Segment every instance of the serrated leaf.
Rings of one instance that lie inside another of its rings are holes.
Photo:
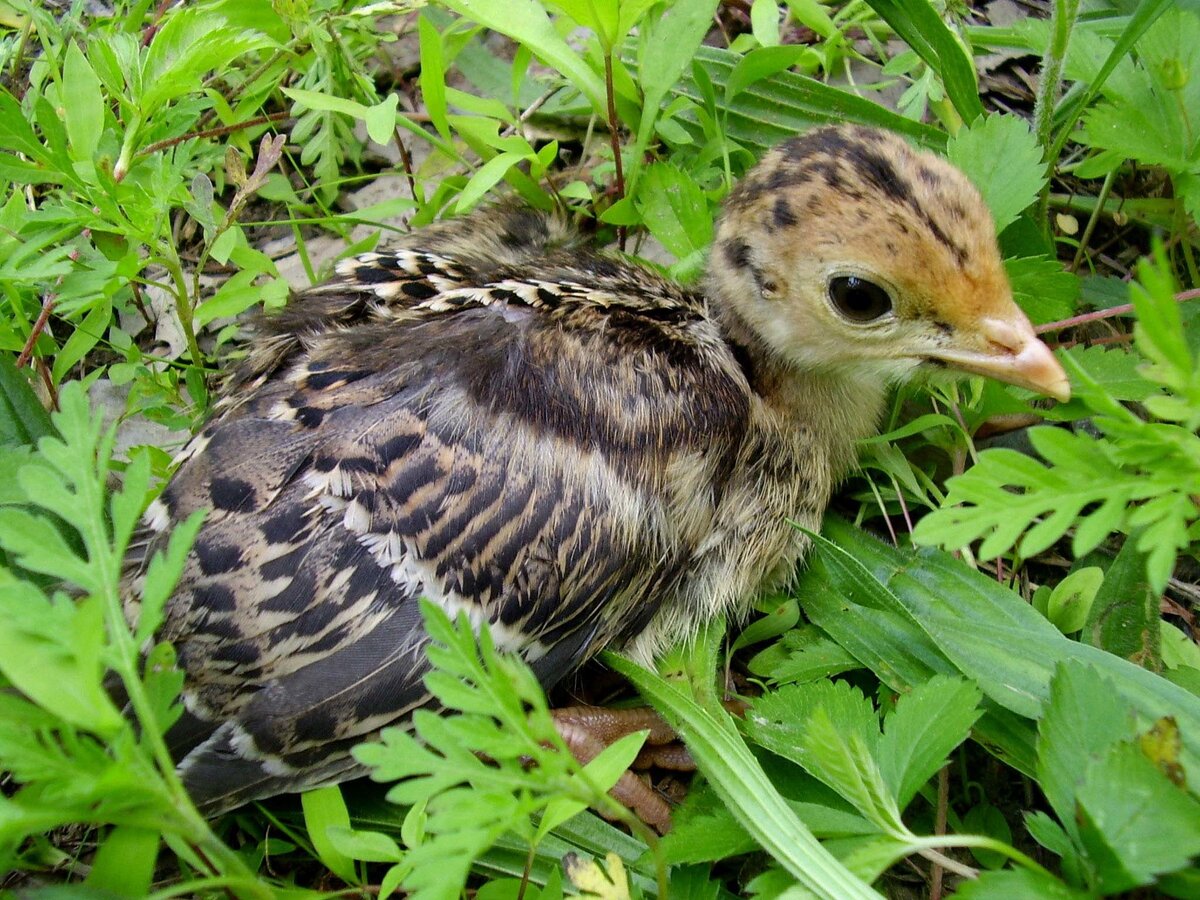
[[[1111,680],[1077,661],[1067,661],[1058,665],[1050,685],[1050,692],[1038,729],[1038,780],[1051,805],[1068,832],[1075,834],[1075,796],[1086,774],[1085,764],[1088,759],[1097,759],[1116,743],[1131,736],[1134,728],[1134,718],[1129,704],[1122,699]]]
[[[1077,794],[1081,839],[1093,860],[1097,860],[1099,888],[1106,894],[1116,894],[1153,881],[1156,876],[1187,867],[1193,856],[1200,854],[1200,802],[1170,782],[1136,746],[1120,742],[1090,766]],[[1115,867],[1102,865],[1111,857],[1119,864]]]
[[[1016,301],[1035,325],[1065,319],[1075,312],[1081,294],[1081,282],[1077,275],[1065,269],[1058,260],[1045,257],[1006,258],[1004,264]]]
[[[886,715],[876,755],[884,778],[895,795],[900,809],[905,809],[919,789],[941,768],[949,754],[969,736],[971,728],[983,712],[979,707],[982,696],[978,687],[963,679],[936,675],[929,681],[899,698],[896,707]]]
[[[1034,202],[1045,185],[1047,180],[1042,150],[1025,120],[1012,115],[991,114],[960,130],[947,144],[947,157],[968,175],[989,205],[998,233],[1015,221],[1020,213]]]
[[[1143,361],[1138,355],[1127,350],[1107,348],[1099,345],[1091,346],[1076,345],[1061,352],[1067,356],[1095,382],[1103,391],[1116,400],[1141,401],[1158,392],[1159,388],[1140,373],[1139,369]]]
[[[851,803],[864,817],[891,835],[905,832],[896,800],[885,781],[871,752],[869,739],[856,732],[848,732],[837,727],[826,708],[821,705],[804,721],[803,743],[808,771]]]

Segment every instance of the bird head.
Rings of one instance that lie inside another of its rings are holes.
[[[981,196],[962,173],[936,155],[917,151],[892,133],[861,127],[820,128],[777,146],[742,180],[728,198],[710,261],[710,286],[720,311],[780,363],[808,370],[851,372],[863,378],[900,379],[924,362],[985,375],[1066,401],[1071,391],[1065,373],[1014,301],[998,249],[993,221]]]

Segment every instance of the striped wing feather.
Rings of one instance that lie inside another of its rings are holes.
[[[217,419],[199,435],[154,513],[160,527],[199,508],[211,508],[172,603],[164,636],[175,643],[186,672],[188,712],[170,734],[189,790],[209,813],[253,799],[345,777],[354,770],[348,748],[427,701],[419,596],[490,624],[499,647],[523,654],[548,685],[604,645],[634,635],[671,595],[718,499],[672,491],[670,471],[727,465],[745,428],[746,386],[694,296],[625,263],[511,241],[499,263],[495,246],[478,259],[443,234],[436,251],[413,245],[346,264],[342,280],[299,297],[256,343]],[[534,271],[521,268],[534,252],[546,254]],[[538,236],[552,229],[522,222]]]

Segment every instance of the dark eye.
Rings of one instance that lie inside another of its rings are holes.
[[[846,275],[831,277],[828,285],[829,297],[835,309],[847,320],[857,323],[865,323],[878,319],[891,311],[893,307],[891,296],[883,287],[858,276]]]

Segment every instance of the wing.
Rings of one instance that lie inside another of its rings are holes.
[[[425,637],[415,600],[424,595],[451,612],[489,623],[499,648],[523,654],[548,685],[603,646],[636,632],[667,598],[692,549],[703,539],[747,415],[746,384],[696,301],[643,271],[600,258],[539,266],[536,279],[507,267],[491,271],[482,285],[454,259],[440,258],[438,272],[457,272],[455,284],[436,281],[436,293],[420,299],[402,285],[444,278],[419,271],[376,283],[357,279],[360,297],[321,292],[300,299],[291,315],[317,320],[332,300],[365,308],[333,329],[310,329],[270,366],[245,381],[241,401],[201,434],[155,510],[159,525],[211,508],[187,566],[164,629],[188,674],[187,715],[171,734],[188,788],[208,812],[345,776],[353,769],[348,748],[430,700],[423,685]],[[433,254],[406,249],[405,264]]]

